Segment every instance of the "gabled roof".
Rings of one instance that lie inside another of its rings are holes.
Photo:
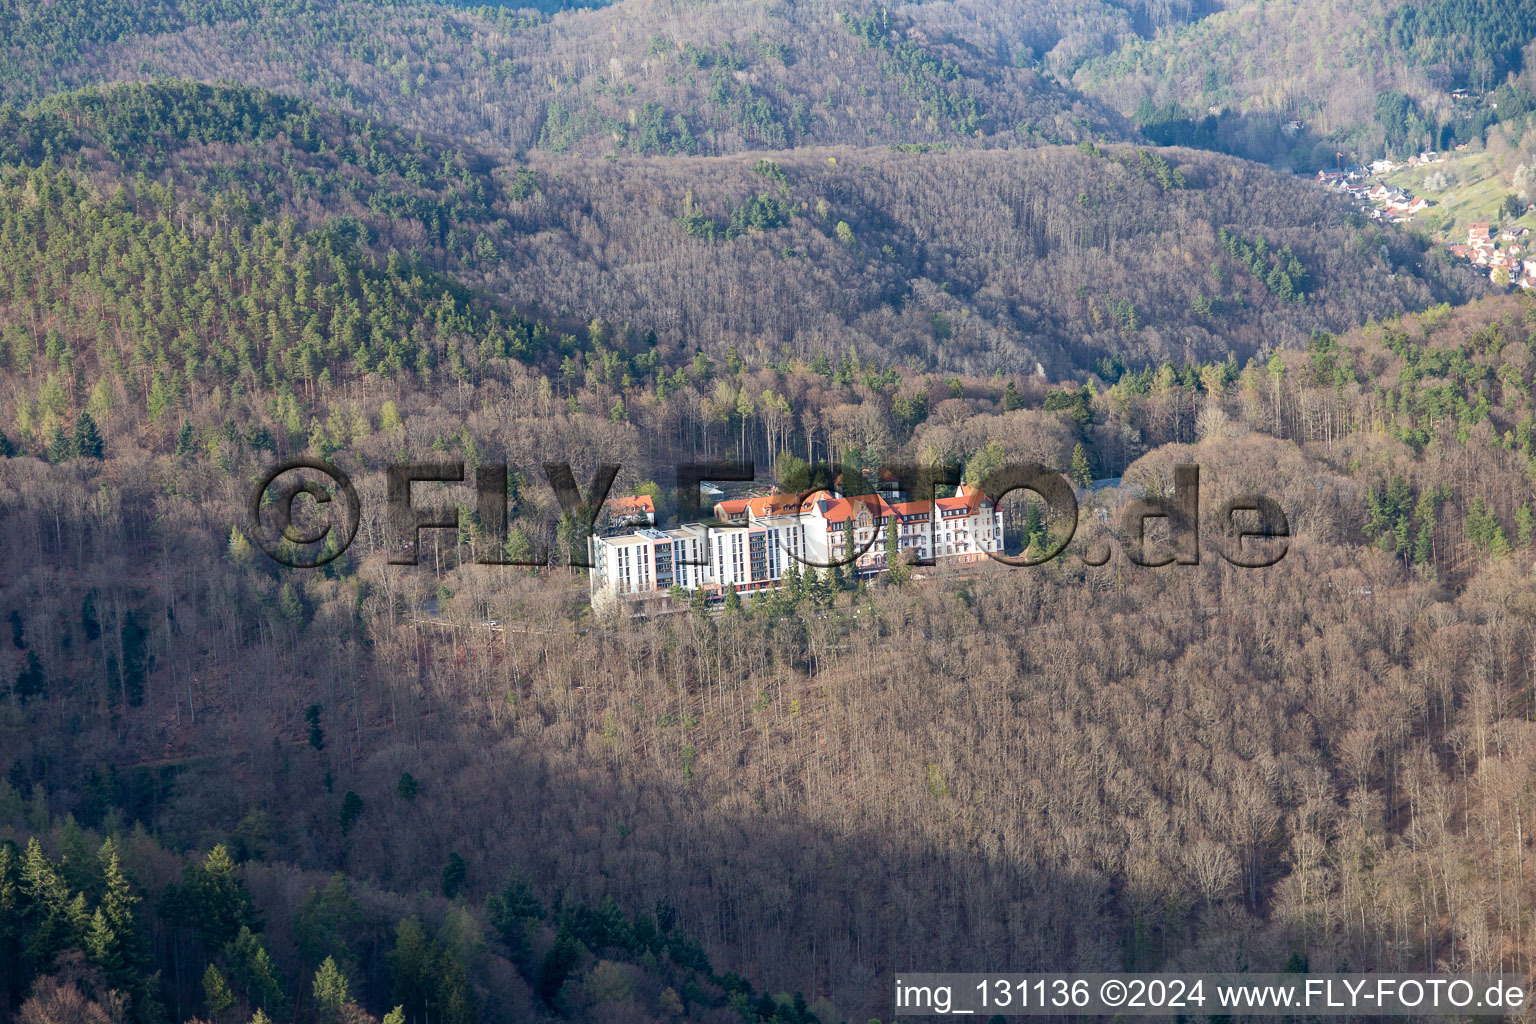
[[[818,497],[813,501],[813,512],[830,523],[840,524],[867,511],[871,517],[881,517],[892,513],[892,506],[887,503],[878,495],[867,495],[848,498],[837,498],[827,495]]]
[[[655,515],[655,506],[653,498],[648,495],[638,495],[636,496],[611,497],[604,501],[604,508],[613,516],[626,516],[642,514]]]
[[[789,514],[800,510],[802,503],[798,495],[779,493],[718,502],[715,506],[716,515],[722,518],[739,516],[743,514],[755,519],[776,515]]]
[[[846,498],[822,497],[815,501],[815,512],[829,523],[841,524],[867,510],[871,517],[879,518],[894,514],[906,519],[915,517],[924,518],[930,516],[935,506],[941,513],[961,510],[974,513],[987,499],[977,487],[961,484],[954,496],[929,501],[925,500],[893,503],[888,502],[880,495],[872,494]]]

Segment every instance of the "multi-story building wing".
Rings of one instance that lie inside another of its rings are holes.
[[[693,523],[680,529],[668,531],[646,528],[625,535],[589,539],[589,560],[592,564],[593,593],[604,588],[620,596],[668,590],[674,585],[689,589],[695,589],[706,584],[711,577],[707,566],[708,532]],[[600,578],[603,582],[601,589],[596,584]]]
[[[712,577],[705,584],[721,590],[731,585],[739,592],[745,593],[776,587],[789,566],[804,560],[804,525],[799,515],[779,513],[758,518],[754,517],[709,527],[712,550]]]
[[[814,501],[813,518],[822,529],[811,529],[814,535],[826,538],[825,543],[834,560],[843,561],[850,557],[848,544],[851,525],[852,552],[858,552],[856,563],[861,571],[879,571],[885,567],[887,533],[893,516],[897,521],[898,550],[915,552],[920,560],[977,562],[1003,550],[1002,513],[979,490],[963,485],[954,496],[928,501],[888,503],[878,494],[839,499],[824,492]]]
[[[932,500],[890,503],[878,493],[846,498],[824,489],[806,496],[775,494],[717,502],[714,522],[687,524],[675,530],[641,529],[627,535],[590,538],[591,592],[627,596],[668,591],[673,585],[719,597],[729,587],[744,595],[778,587],[789,566],[812,567],[852,563],[860,573],[875,575],[887,568],[887,535],[894,520],[899,551],[914,553],[918,560],[940,562],[977,562],[1003,550],[1002,512],[976,488],[962,485],[954,496]]]

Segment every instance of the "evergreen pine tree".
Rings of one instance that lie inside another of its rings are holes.
[[[46,675],[35,651],[28,651],[23,669],[18,673],[14,685],[14,692],[21,699],[46,695]]]
[[[178,430],[176,440],[175,455],[182,456],[190,454],[194,448],[195,440],[194,430],[190,421],[183,420]]]
[[[315,973],[312,990],[317,1008],[319,1018],[327,1024],[333,1024],[340,1019],[342,1009],[349,1002],[349,990],[348,981],[337,965],[333,957],[327,956]]]
[[[439,1024],[475,1024],[475,1009],[466,970],[460,959],[449,951],[444,951],[439,959],[437,983],[438,997],[437,1002],[440,1009]]]
[[[586,553],[583,549],[585,538],[576,517],[569,512],[561,514],[556,530],[558,548],[564,554],[566,565],[573,567],[586,560]]]
[[[122,869],[116,840],[109,836],[102,844],[97,853],[100,875],[101,896],[99,907],[117,937],[120,948],[128,952],[128,966],[147,961],[147,952],[139,947],[133,911],[139,900]]]
[[[255,923],[255,911],[248,891],[224,845],[220,844],[213,847],[201,862],[185,867],[177,900],[180,922],[196,929],[204,940],[221,947],[236,937],[241,927]]]
[[[79,457],[99,460],[104,458],[105,451],[104,443],[94,419],[89,412],[82,411],[76,421],[73,438],[74,454]]]
[[[292,583],[286,582],[280,588],[278,596],[278,610],[282,618],[291,625],[298,626],[302,624],[305,616],[304,603],[299,591]]]
[[[580,948],[569,932],[562,929],[553,945],[547,954],[541,968],[538,988],[541,996],[547,1005],[553,1006],[566,979],[572,970],[580,961]]]
[[[239,526],[232,526],[228,546],[228,554],[232,563],[241,568],[247,567],[254,558],[254,552],[252,546]]]
[[[441,884],[443,895],[450,900],[456,898],[462,890],[466,882],[467,876],[467,866],[462,856],[455,851],[450,851],[442,873]]]
[[[1009,380],[1005,385],[1001,400],[1002,409],[1006,412],[1019,409],[1022,405],[1023,401],[1013,381]]]
[[[1412,562],[1416,565],[1422,566],[1430,564],[1433,559],[1433,548],[1435,524],[1433,516],[1420,523],[1414,543]]]
[[[347,836],[364,810],[363,800],[355,791],[349,790],[345,794],[342,801],[339,818],[340,829],[343,837]]]
[[[1415,565],[1427,565],[1433,561],[1434,553],[1434,536],[1437,523],[1437,504],[1434,490],[1428,489],[1421,494],[1414,511],[1414,518],[1419,523],[1413,546],[1412,560]]]
[[[22,958],[33,974],[44,973],[52,967],[55,957],[66,948],[83,945],[87,923],[84,912],[83,896],[72,901],[66,885],[34,835],[29,841],[20,865],[18,891],[30,907],[29,911],[33,924],[23,943]]]
[[[404,425],[395,402],[391,400],[387,400],[382,404],[380,416],[380,430],[391,431],[399,429]]]
[[[346,938],[358,924],[362,914],[360,905],[349,889],[346,876],[338,872],[332,875],[323,889],[310,889],[294,918],[293,933],[300,952],[307,963],[316,963],[329,956],[346,962],[350,955]]]
[[[541,919],[544,915],[544,910],[519,872],[514,872],[509,877],[499,893],[492,894],[486,901],[487,920],[500,935],[504,943],[514,951],[521,949],[525,940],[525,926],[528,921]]]
[[[227,982],[214,965],[210,963],[204,972],[202,984],[207,1006],[211,1017],[216,1018],[234,1005],[235,997]]]
[[[1070,474],[1073,482],[1084,489],[1092,484],[1092,473],[1086,450],[1082,443],[1077,443],[1074,447],[1071,458]]]
[[[821,569],[810,568],[808,572],[807,584],[806,588],[808,595],[815,604],[822,607],[828,607],[833,604],[835,593],[835,583],[833,577],[836,568]]]
[[[1408,515],[1402,515],[1395,524],[1392,534],[1392,541],[1391,550],[1398,555],[1405,555],[1410,549],[1410,529],[1411,523]]]
[[[1362,532],[1369,540],[1377,537],[1383,528],[1383,513],[1378,495],[1374,486],[1368,486],[1365,499],[1365,521],[1362,525]]]
[[[19,966],[19,942],[22,925],[22,897],[18,880],[19,862],[19,850],[13,841],[0,842],[0,965],[10,965],[0,967],[0,984],[5,984],[9,976],[14,977]]]
[[[46,460],[53,464],[61,464],[74,456],[74,447],[61,422],[55,425],[45,452]]]
[[[1024,530],[1026,550],[1034,552],[1031,557],[1037,557],[1044,554],[1048,547],[1048,533],[1039,502],[1031,501],[1026,506]]]
[[[309,724],[308,740],[314,750],[323,750],[325,743],[324,732],[320,722],[322,708],[321,704],[312,704],[307,707],[305,714],[306,720]]]
[[[843,527],[844,541],[844,556],[838,568],[840,573],[840,585],[847,590],[856,588],[858,580],[857,557],[859,553],[856,547],[854,525],[851,513],[849,518],[845,520]]]
[[[791,606],[803,597],[803,579],[798,562],[786,554],[784,557],[789,558],[789,563],[782,573],[780,583],[783,592],[789,600]]]
[[[102,908],[98,906],[92,915],[85,936],[85,951],[90,962],[111,981],[121,977],[124,965],[117,937]]]
[[[1479,552],[1488,553],[1492,542],[1495,523],[1483,497],[1479,495],[1474,497],[1466,513],[1465,524],[1466,537]]]
[[[412,916],[398,921],[394,948],[387,955],[391,976],[390,997],[401,1002],[402,1006],[409,1007],[412,1017],[425,1017],[433,995],[434,965],[436,951],[418,920]]]
[[[277,1010],[282,1000],[282,990],[275,965],[257,935],[247,926],[243,926],[235,939],[225,947],[225,954],[231,969],[231,976],[247,1004]]]
[[[903,562],[899,538],[899,516],[893,513],[888,518],[885,542],[886,579],[890,584],[898,586],[905,584],[910,576],[910,567]]]

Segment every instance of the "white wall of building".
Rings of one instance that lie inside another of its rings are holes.
[[[756,517],[728,525],[689,524],[673,530],[644,529],[618,536],[589,538],[591,591],[625,596],[664,592],[673,586],[718,591],[730,586],[744,593],[774,588],[792,564],[801,570],[846,558],[844,524],[829,520],[815,500],[800,511]],[[898,532],[899,547],[925,561],[977,561],[1003,549],[1002,513],[985,502],[977,507],[944,508],[950,501],[928,503],[927,511],[902,514]],[[854,547],[863,552],[856,562],[861,572],[884,570],[886,522],[892,506],[859,507],[855,514]]]

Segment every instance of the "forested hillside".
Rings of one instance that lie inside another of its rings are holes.
[[[1335,200],[1301,183],[1196,151],[1084,145],[1001,152],[812,149],[747,158],[597,161],[544,157],[522,166],[500,165],[471,148],[317,111],[306,103],[250,90],[172,84],[67,94],[0,120],[0,152],[33,167],[52,161],[99,180],[104,193],[133,176],[135,197],[172,187],[187,212],[173,233],[196,245],[239,224],[293,222],[287,229],[324,246],[369,252],[387,270],[403,257],[491,294],[527,316],[571,327],[554,333],[513,324],[480,353],[534,360],[572,355],[594,319],[626,325],[674,350],[702,349],[718,359],[734,348],[760,361],[825,356],[981,373],[1081,368],[1113,353],[1131,362],[1249,355],[1267,345],[1299,344],[1315,329],[1342,329],[1362,319],[1480,293],[1487,285],[1421,251],[1414,241],[1363,223]],[[344,328],[323,305],[293,318],[284,339],[332,351],[325,368],[333,381],[346,375],[359,346],[335,337]]]
[[[1122,118],[1060,85],[1082,62],[1202,17],[1225,5],[1202,0],[1059,4],[1035,0],[1000,5],[959,2],[892,7],[839,2],[678,4],[663,0],[475,5],[303,0],[257,3],[229,0],[81,5],[71,0],[42,9],[10,0],[0,11],[10,48],[0,66],[0,91],[17,102],[104,80],[187,74],[207,81],[226,79],[302,94],[408,125],[454,131],[493,148],[708,154],[800,144],[934,142],[1010,145],[1127,136]]]
[[[1396,157],[1481,140],[1490,123],[1523,120],[1534,106],[1525,50],[1536,33],[1536,12],[1519,0],[1477,4],[1463,0],[1384,0],[1347,4],[1299,0],[1244,3],[1151,39],[1135,38],[1113,54],[1086,62],[1073,76],[1074,85],[1120,109],[1153,141],[1196,145],[1304,169],[1332,166],[1340,149],[1353,161],[1389,154]],[[1471,92],[1462,99],[1452,98],[1455,89]]]
[[[35,1024],[527,1024],[849,1024],[889,1018],[893,970],[1532,970],[1531,798],[1536,532],[1536,305],[1306,180],[1213,149],[1298,168],[1339,151],[1466,142],[1517,191],[1535,165],[1524,5],[1436,0],[1320,8],[1309,0],[870,5],[814,0],[453,5],[322,0],[0,3],[0,568],[0,1019]],[[838,462],[846,490],[898,463],[953,467],[971,482],[1010,460],[1059,468],[1082,490],[1077,524],[1014,495],[1004,505],[1010,548],[1038,552],[1076,529],[1065,556],[1038,568],[904,566],[879,578],[797,569],[783,590],[722,603],[660,593],[645,612],[593,601],[577,553],[595,469],[620,464],[613,494],[650,495],[670,520],[674,465],[704,459],[754,462],[758,488],[803,486],[814,463]],[[355,544],[318,571],[286,570],[254,545],[245,520],[254,482],[290,457],[328,460],[353,477],[363,506]],[[459,509],[459,527],[423,531],[419,566],[391,564],[385,546],[386,466],[444,459],[508,470],[505,536],[465,486],[418,484],[416,504]],[[1202,467],[1200,564],[1138,567],[1120,513],[1132,499],[1167,495],[1178,463]],[[1291,525],[1288,555],[1266,571],[1234,568],[1221,504],[1240,493],[1273,496]],[[584,505],[558,500],[546,464],[569,463]]]
[[[1370,317],[1481,293],[1485,286],[1396,232],[1381,231],[1306,184],[1193,150],[1085,146],[1009,152],[915,154],[837,149],[774,154],[771,169],[742,160],[587,165],[548,177],[526,215],[530,236],[491,277],[512,294],[536,294],[562,315],[596,301],[607,316],[675,332],[708,350],[712,343],[811,357],[835,336],[869,357],[977,373],[1031,371],[1037,362],[1054,375],[1116,353],[1133,363],[1249,355],[1265,345],[1301,345],[1313,329],[1340,329]],[[745,229],[732,237],[730,226],[739,215]]]
[[[1532,898],[1518,864],[1529,746],[1525,565],[1536,528],[1525,478],[1533,449],[1529,303],[1515,297],[1378,324],[1250,367],[1223,362],[1114,373],[1112,386],[1038,388],[1028,379],[919,379],[897,390],[849,365],[776,370],[697,364],[666,397],[615,393],[599,376],[563,385],[534,371],[434,390],[338,389],[310,405],[317,433],[292,432],[260,391],[192,401],[157,421],[122,405],[97,426],[65,407],[61,440],[0,461],[6,531],[39,559],[6,574],[5,749],[16,752],[0,793],[16,835],[41,835],[57,872],[133,821],[157,836],[117,839],[141,912],[119,927],[164,974],[157,999],[186,1013],[222,1003],[211,963],[240,1013],[270,1004],[321,1013],[339,986],[376,1016],[413,998],[456,1000],[468,1019],[656,1020],[731,1011],[736,971],[753,983],[746,1019],[797,1020],[756,992],[800,990],[826,1021],[880,1013],[879,983],[918,934],[935,966],[1016,957],[1033,966],[1277,968],[1295,955],[1327,967],[1529,967],[1529,949],[1510,909]],[[646,621],[592,617],[571,572],[475,567],[474,525],[427,545],[423,567],[389,567],[378,546],[382,466],[404,449],[479,460],[508,454],[521,480],[518,544],[553,526],[556,510],[534,465],[545,454],[636,466],[739,444],[737,423],[692,419],[696,373],[737,410],[752,454],[992,460],[1009,454],[1063,466],[1081,444],[1090,468],[1156,490],[1175,460],[1201,463],[1206,509],[1241,491],[1267,492],[1283,503],[1296,538],[1280,566],[1262,573],[1227,568],[1210,550],[1199,568],[1085,570],[1075,556],[1045,568],[841,592],[820,584],[732,612]],[[359,546],[321,574],[281,574],[231,531],[250,476],[275,455],[309,450],[351,467],[366,499]],[[112,988],[116,958],[88,938],[104,877],[83,865],[57,898],[84,891],[83,915],[40,938],[23,916],[18,1000],[36,972],[75,978],[61,951],[76,945]],[[175,901],[205,891],[209,871],[239,911],[223,935]],[[452,968],[417,998],[401,959],[422,944]],[[271,958],[272,995],[251,980],[254,942]]]
[[[998,5],[958,1],[895,7],[840,2],[676,4],[668,0],[511,7],[335,0],[78,5],[71,0],[46,9],[10,2],[0,13],[10,44],[0,63],[0,93],[22,104],[57,91],[101,82],[182,76],[271,88],[407,127],[448,133],[498,153],[523,159],[530,149],[589,155],[713,155],[798,146],[905,144],[998,148],[1110,140],[1192,145],[1288,166],[1324,167],[1341,148],[1355,157],[1411,147],[1435,149],[1481,138],[1490,124],[1521,117],[1533,106],[1528,82],[1495,103],[1482,97],[1526,71],[1524,48],[1536,30],[1528,5],[1514,0],[1382,0],[1345,6],[1304,0],[1059,5],[1035,1]],[[1465,102],[1452,99],[1455,88],[1472,90]]]
[[[298,94],[409,127],[451,132],[496,150],[666,155],[709,154],[804,144],[975,143],[1026,145],[1125,135],[1123,121],[1106,108],[1069,93],[1031,67],[1004,63],[944,34],[931,37],[917,23],[886,9],[829,3],[676,5],[660,0],[637,0],[600,10],[548,17],[535,12],[328,0],[298,4],[142,9],[124,4],[96,23],[81,9],[78,22],[32,21],[23,6],[9,16],[17,31],[10,67],[0,76],[18,101],[92,82],[175,76],[234,81]]]

